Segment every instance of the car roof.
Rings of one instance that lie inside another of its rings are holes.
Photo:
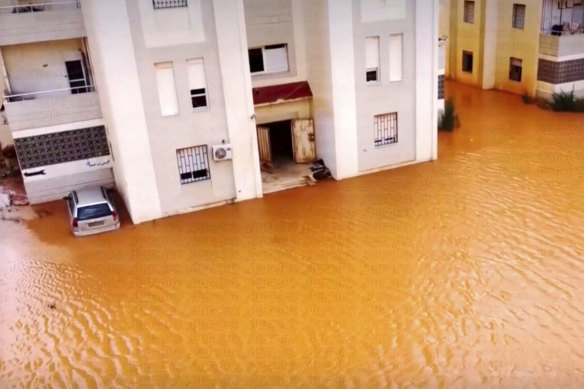
[[[91,204],[107,202],[100,187],[93,187],[89,188],[86,188],[75,191],[77,196],[78,201],[78,205],[89,205]]]

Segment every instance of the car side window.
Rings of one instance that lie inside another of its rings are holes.
[[[73,216],[74,213],[74,208],[73,199],[71,198],[70,197],[67,201],[68,206],[70,211]]]

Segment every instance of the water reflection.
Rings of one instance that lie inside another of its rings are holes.
[[[440,135],[440,160],[339,182],[330,182],[271,195],[263,199],[135,226],[125,225],[119,232],[81,239],[70,237],[63,203],[45,206],[51,215],[25,224],[0,224],[0,382],[12,385],[67,387],[73,382],[86,387],[182,387],[215,388],[327,387],[334,388],[433,387],[582,387],[584,383],[584,353],[579,348],[584,330],[584,299],[577,289],[584,282],[584,239],[579,229],[584,225],[583,116],[554,113],[523,105],[519,96],[449,85],[460,109],[461,129]]]

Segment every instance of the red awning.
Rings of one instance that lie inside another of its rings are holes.
[[[312,93],[309,84],[305,81],[293,83],[253,88],[252,93],[255,106],[289,101],[308,98],[312,98]]]

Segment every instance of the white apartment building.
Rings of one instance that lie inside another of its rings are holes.
[[[437,158],[438,56],[438,6],[436,0],[49,0],[35,1],[0,0],[0,67],[4,84],[4,111],[17,151],[27,193],[32,203],[54,200],[77,187],[100,184],[117,186],[134,223],[247,199],[303,182],[311,162],[322,158],[336,180]]]

